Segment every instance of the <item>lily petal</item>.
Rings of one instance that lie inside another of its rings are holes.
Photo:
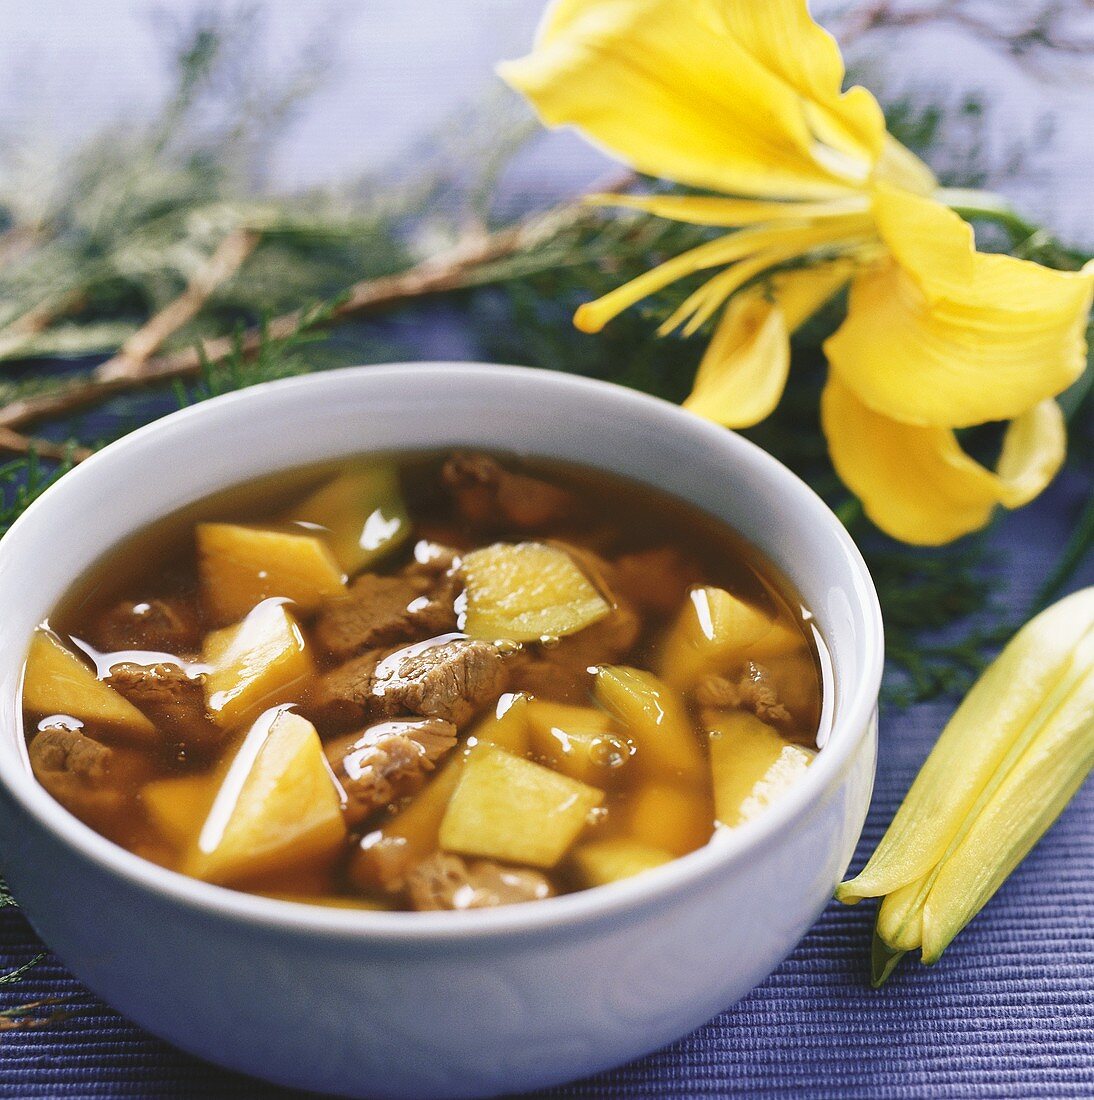
[[[824,198],[861,187],[869,179],[884,142],[884,120],[875,99],[862,87],[841,93],[843,66],[836,43],[809,17],[805,0],[775,0],[762,4],[720,0],[563,0],[551,7],[530,56],[498,67],[503,78],[529,98],[547,125],[572,124],[611,154],[639,170],[695,186],[742,195]]]
[[[859,497],[870,520],[892,537],[917,545],[939,545],[985,526],[997,504],[1015,508],[1034,498],[1050,482],[1065,458],[1066,430],[1062,414],[1054,401],[1043,401],[1017,418],[1008,428],[997,472],[986,469],[963,451],[952,431],[903,423],[872,410],[835,376],[831,374],[821,401],[821,416],[831,458],[842,481]]]
[[[587,204],[618,207],[639,210],[656,216],[691,224],[722,227],[726,228],[787,220],[816,219],[858,212],[864,213],[870,209],[867,196],[854,196],[822,202],[788,202],[714,196],[680,195],[632,195],[607,193],[589,195],[584,200]]]
[[[971,228],[951,211],[936,202],[880,185],[875,194],[876,225],[892,256],[854,279],[846,321],[824,346],[836,377],[875,411],[906,422],[943,427],[960,427],[1014,417],[1040,400],[1058,394],[1080,376],[1085,362],[1085,327],[1094,288],[1094,271],[1059,272],[1007,256],[976,253]]]
[[[691,394],[683,405],[692,412],[732,428],[749,427],[766,418],[779,403],[787,379],[790,362],[789,335],[833,295],[849,278],[852,268],[850,261],[838,261],[824,265],[782,273],[735,296],[727,307],[700,364]]]

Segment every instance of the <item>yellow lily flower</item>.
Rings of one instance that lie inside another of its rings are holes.
[[[1053,399],[1083,371],[1085,325],[1094,286],[1094,271],[1058,272],[1013,257],[977,253],[969,225],[939,201],[936,178],[918,158],[887,133],[880,106],[864,87],[843,90],[844,66],[836,41],[812,20],[802,0],[559,0],[549,8],[530,56],[500,66],[501,76],[528,97],[548,125],[573,125],[610,154],[639,170],[716,195],[593,196],[593,201],[730,232],[677,256],[578,310],[574,324],[595,333],[624,309],[688,275],[711,273],[658,330],[691,334],[720,313],[685,407],[732,428],[754,425],[776,408],[789,374],[789,335],[848,284],[848,318],[825,345],[831,372],[822,404],[822,421],[835,467],[877,525],[904,542],[943,543],[985,525],[997,505],[1015,508],[1036,496],[1054,476],[1064,457],[1066,433]],[[995,420],[1012,420],[996,470],[987,470],[965,454],[952,430]]]

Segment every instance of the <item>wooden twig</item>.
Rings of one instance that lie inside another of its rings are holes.
[[[95,370],[95,377],[102,381],[140,377],[146,363],[170,336],[194,318],[217,288],[235,274],[257,246],[262,234],[253,229],[239,228],[227,234],[201,269],[194,275],[181,295],[154,315],[126,341],[118,352]]]
[[[75,462],[83,461],[93,453],[91,449],[75,444],[61,444],[45,439],[26,436],[8,428],[0,427],[0,451],[12,454],[27,454],[34,453],[40,457],[58,461],[71,460]]]
[[[44,331],[63,315],[78,307],[85,299],[83,288],[79,288],[59,293],[24,312],[0,328],[0,360],[9,358],[32,337]]]
[[[580,202],[572,201],[498,231],[466,239],[449,250],[397,274],[359,281],[350,287],[341,303],[331,312],[328,323],[335,323],[361,314],[388,309],[427,296],[465,288],[482,282],[480,271],[488,265],[536,245],[578,219],[584,210]],[[148,358],[135,369],[122,374],[110,366],[112,359],[92,372],[88,377],[52,392],[15,400],[0,409],[0,429],[13,430],[44,418],[65,416],[119,394],[145,386],[198,375],[205,363],[215,364],[235,352],[239,338],[221,337],[203,340],[198,346]],[[266,326],[249,328],[242,336],[242,351],[253,354],[264,338],[281,339],[294,333],[302,320],[303,311],[295,310],[271,320]],[[634,173],[625,172],[594,188],[599,192],[624,189],[634,181]]]

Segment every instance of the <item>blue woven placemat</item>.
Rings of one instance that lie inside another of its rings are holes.
[[[882,992],[869,989],[867,962],[873,910],[831,905],[789,959],[753,993],[677,1044],[612,1072],[545,1094],[560,1097],[679,1097],[696,1096],[1029,1098],[1094,1096],[1094,790],[1088,785],[993,901],[931,970],[907,962]],[[66,1017],[39,1030],[0,1032],[0,1097],[252,1097],[288,1094],[206,1065],[143,1033],[84,990],[51,955],[17,984],[0,988],[0,1009],[53,997]],[[1006,562],[1007,600],[1024,609],[1062,543],[1090,486],[1075,474],[1062,479],[1033,506],[1005,520],[994,536]],[[874,799],[855,866],[876,842],[953,706],[934,703],[883,715],[879,768]],[[43,948],[21,915],[0,910],[0,966],[5,970],[27,961]],[[1094,583],[1094,563],[1085,562],[1072,587]]]

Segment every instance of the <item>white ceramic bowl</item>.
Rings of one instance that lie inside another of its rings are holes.
[[[0,832],[4,873],[40,936],[87,986],[147,1030],[204,1058],[275,1082],[347,1095],[424,1098],[487,1095],[551,1085],[622,1063],[685,1034],[750,990],[784,958],[819,915],[852,855],[870,800],[876,750],[875,710],[882,663],[882,627],[874,587],[857,550],[830,510],[786,468],[743,439],[666,403],[614,386],[548,372],[483,365],[423,364],[352,369],[263,385],[174,414],[115,443],[68,475],[31,507],[0,543]],[[762,818],[663,868],[625,882],[530,905],[467,913],[379,913],[314,907],[231,892],[164,870],[110,843],[70,815],[37,784],[27,766],[19,708],[21,672],[30,634],[80,574],[135,529],[216,490],[277,470],[363,451],[443,447],[458,444],[561,457],[618,472],[658,486],[724,519],[761,549],[790,580],[816,616],[833,661],[833,719],[829,741],[801,783]]]

